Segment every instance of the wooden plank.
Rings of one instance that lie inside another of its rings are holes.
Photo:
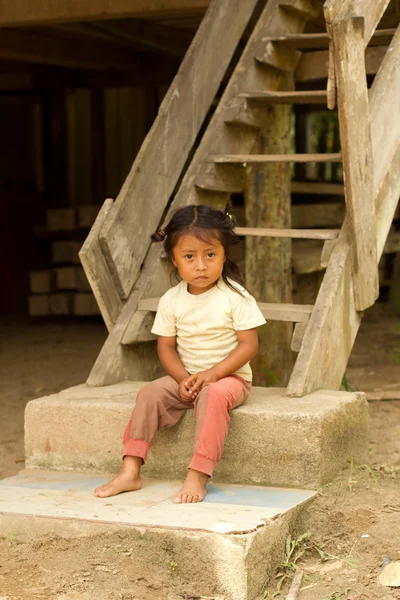
[[[364,20],[360,17],[341,20],[333,23],[332,30],[334,49],[340,132],[345,186],[345,194],[352,252],[355,301],[356,309],[362,311],[374,304],[379,295],[379,284],[376,242],[375,201],[374,195],[372,167],[373,163],[369,115],[368,92],[365,68],[364,47]]]
[[[312,305],[299,305],[287,303],[269,303],[257,302],[258,306],[263,314],[266,320],[271,320],[295,322],[302,322],[307,321],[313,308]],[[157,311],[160,298],[147,298],[139,301],[137,310],[155,312]]]
[[[256,60],[260,63],[275,68],[281,71],[291,73],[296,69],[301,57],[301,53],[295,49],[287,46],[283,44],[268,42],[266,46],[263,54],[256,54]]]
[[[330,240],[338,237],[339,230],[331,230],[325,229],[321,230],[309,229],[287,229],[265,228],[258,227],[254,228],[248,227],[235,227],[235,233],[240,236],[270,237],[275,238],[290,238],[307,239]]]
[[[76,280],[75,273],[76,267],[72,266],[62,266],[64,267],[59,267],[55,269],[56,277],[56,281],[57,289],[62,290],[74,290],[76,287]]]
[[[103,70],[107,68],[121,70],[129,70],[141,64],[141,58],[135,50],[125,45],[91,39],[75,38],[73,44],[69,38],[58,37],[24,31],[24,32],[2,29],[0,44],[0,60],[16,60],[25,62],[59,66],[70,68],[89,69],[98,69]]]
[[[55,285],[54,272],[50,269],[42,270],[30,271],[29,275],[30,281],[30,291],[34,294],[43,294],[51,292],[55,289]]]
[[[256,0],[243,0],[239,6],[235,3],[235,19],[226,28],[226,17],[233,8],[233,0],[221,0],[211,5],[160,108],[159,114],[139,153],[101,233],[101,244],[114,280],[121,297],[125,298],[129,295],[149,246],[149,236],[158,226],[160,217],[174,189],[189,152],[210,106],[238,42],[256,4]],[[138,227],[137,215],[141,215],[140,235],[131,235]]]
[[[33,317],[44,317],[50,315],[50,311],[49,294],[44,294],[42,295],[30,295],[28,298],[28,307],[29,315]]]
[[[291,188],[292,194],[319,195],[323,195],[344,196],[344,187],[342,184],[334,183],[317,182],[309,181],[292,181]]]
[[[389,162],[397,147],[400,137],[400,121],[397,117],[398,109],[400,105],[400,80],[399,73],[400,51],[400,26],[399,26],[372,85],[369,95],[371,136],[372,142],[372,150],[374,161],[374,189],[376,194],[386,175]]]
[[[242,169],[237,169],[236,165],[213,165],[205,162],[195,180],[195,185],[200,189],[218,192],[240,193],[243,189],[244,185],[244,174]]]
[[[296,82],[306,82],[324,79],[328,78],[329,62],[329,51],[304,52],[294,74]],[[376,74],[387,51],[387,46],[367,47],[365,54],[365,66],[367,75],[371,75]]]
[[[361,17],[365,20],[364,47],[367,46],[390,1],[391,0],[375,0],[372,2],[365,2],[365,0],[327,0],[324,5],[324,11],[325,19],[328,24],[332,24],[340,20],[350,18]]]
[[[248,154],[226,155],[215,155],[208,158],[209,161],[219,164],[241,164],[245,167],[249,163],[287,162],[341,162],[342,158],[340,153],[326,153],[322,154],[274,154],[266,155]]]
[[[276,70],[258,67],[254,57],[260,50],[260,40],[264,35],[273,34],[294,33],[302,30],[304,26],[304,19],[288,18],[283,12],[277,10],[277,0],[269,0],[264,9],[239,60],[183,179],[180,187],[165,217],[166,222],[171,216],[172,212],[179,207],[199,201],[199,195],[195,186],[195,180],[201,166],[209,154],[225,152],[251,152],[258,135],[258,129],[251,127],[226,127],[226,116],[241,100],[237,98],[238,93],[253,89],[266,89],[277,90],[281,83],[281,77]],[[169,271],[161,259],[161,248],[156,244],[149,249],[138,281],[131,295],[123,307],[117,323],[102,350],[93,368],[88,381],[89,385],[105,385],[127,378],[147,379],[155,376],[154,350],[148,344],[144,344],[127,348],[126,344],[137,340],[146,314],[136,310],[139,298],[161,295],[170,285]],[[224,207],[227,199],[223,194],[207,192],[207,203]]]
[[[314,90],[312,91],[280,91],[276,92],[266,91],[255,91],[247,93],[239,94],[239,97],[252,101],[256,100],[268,104],[327,104],[327,94],[326,90],[318,91],[320,90]]]
[[[49,294],[49,302],[50,314],[56,316],[66,316],[72,314],[72,294],[64,292],[57,292],[59,293]]]
[[[320,260],[320,264],[322,268],[326,268],[328,265],[332,255],[334,247],[335,247],[336,240],[328,240],[324,243],[323,247]]]
[[[311,0],[280,0],[279,8],[285,10],[290,13],[293,13],[301,17],[304,17],[310,19],[317,18],[321,11],[321,6]]]
[[[104,203],[99,212],[96,220],[79,253],[80,258],[88,280],[95,296],[105,323],[110,332],[119,315],[122,305],[121,301],[113,282],[99,244],[99,232],[110,211],[113,201],[112,199],[107,199]]]
[[[280,42],[300,50],[323,49],[327,49],[329,46],[329,37],[327,33],[305,33],[301,34],[291,34],[273,37],[262,38],[264,42]],[[394,29],[382,29],[375,31],[370,41],[370,46],[388,45],[396,30]]]
[[[90,0],[80,0],[76,2],[61,0],[53,0],[49,3],[38,0],[19,0],[13,3],[6,0],[0,0],[0,27],[6,27],[44,25],[59,23],[131,18],[147,18],[178,14],[184,11],[187,15],[196,14],[203,14],[209,5],[209,0],[164,0],[113,0],[113,2],[101,3]]]

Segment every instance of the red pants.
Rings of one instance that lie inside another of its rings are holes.
[[[193,402],[182,402],[179,393],[179,385],[172,377],[166,376],[156,380],[144,386],[139,392],[131,418],[126,428],[123,440],[124,446],[124,455],[139,457],[145,462],[151,445],[154,441],[159,430],[173,426],[178,422],[188,409],[194,409],[196,422],[194,455],[188,468],[205,473],[211,476],[214,468],[220,460],[230,420],[229,411],[243,403],[249,395],[252,384],[237,376],[232,375],[204,387]]]

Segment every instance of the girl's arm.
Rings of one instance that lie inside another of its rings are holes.
[[[186,386],[194,394],[198,391],[205,385],[219,380],[230,375],[238,370],[256,355],[258,350],[258,337],[256,328],[242,331],[237,331],[238,346],[224,359],[211,368],[193,375],[186,380]]]
[[[177,381],[176,382],[180,384],[184,379],[186,380],[190,376],[188,372],[185,368],[176,350],[176,337],[170,337],[158,336],[157,349],[159,359],[166,372]]]

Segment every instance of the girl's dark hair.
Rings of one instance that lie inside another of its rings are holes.
[[[230,283],[228,277],[245,288],[243,277],[237,265],[228,254],[231,246],[240,242],[239,238],[234,231],[235,221],[233,216],[220,210],[204,205],[189,205],[176,210],[168,224],[164,228],[159,230],[151,236],[152,240],[158,242],[164,241],[164,248],[171,262],[173,258],[173,250],[181,236],[188,233],[195,235],[198,239],[205,240],[212,238],[217,238],[222,245],[225,251],[225,260],[222,273],[222,278],[226,285],[235,291],[240,293],[240,291]]]

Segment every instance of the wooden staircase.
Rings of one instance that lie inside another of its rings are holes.
[[[160,245],[150,245],[150,234],[169,218],[173,210],[187,204],[204,203],[220,208],[225,208],[231,194],[243,191],[247,164],[278,162],[342,162],[345,176],[345,187],[338,184],[315,184],[316,193],[345,194],[347,215],[341,229],[305,229],[237,228],[238,235],[320,240],[325,244],[320,262],[327,268],[315,305],[259,303],[266,319],[294,322],[292,348],[298,355],[287,390],[288,396],[302,396],[318,389],[339,389],[343,375],[364,310],[374,303],[378,294],[378,260],[383,250],[400,194],[400,124],[396,116],[400,98],[400,80],[395,71],[400,57],[400,30],[374,31],[390,0],[377,0],[366,4],[363,0],[329,0],[323,5],[319,0],[269,0],[261,14],[207,126],[203,124],[241,36],[257,4],[256,0],[213,0],[116,202],[106,200],[80,253],[81,259],[109,331],[109,336],[86,383],[93,386],[109,385],[125,379],[138,380],[150,379],[155,376],[154,345],[145,343],[155,339],[150,330],[159,298],[170,286],[168,268]],[[334,104],[337,92],[342,153],[312,154],[253,154],[252,150],[265,123],[266,104]],[[307,49],[328,49],[330,57],[328,90],[294,90],[296,75]],[[369,92],[366,75],[366,49],[371,38],[374,45],[392,41]],[[328,33],[303,33],[307,22],[320,17],[323,9]],[[302,182],[292,182],[292,191],[313,193],[313,188]]]

